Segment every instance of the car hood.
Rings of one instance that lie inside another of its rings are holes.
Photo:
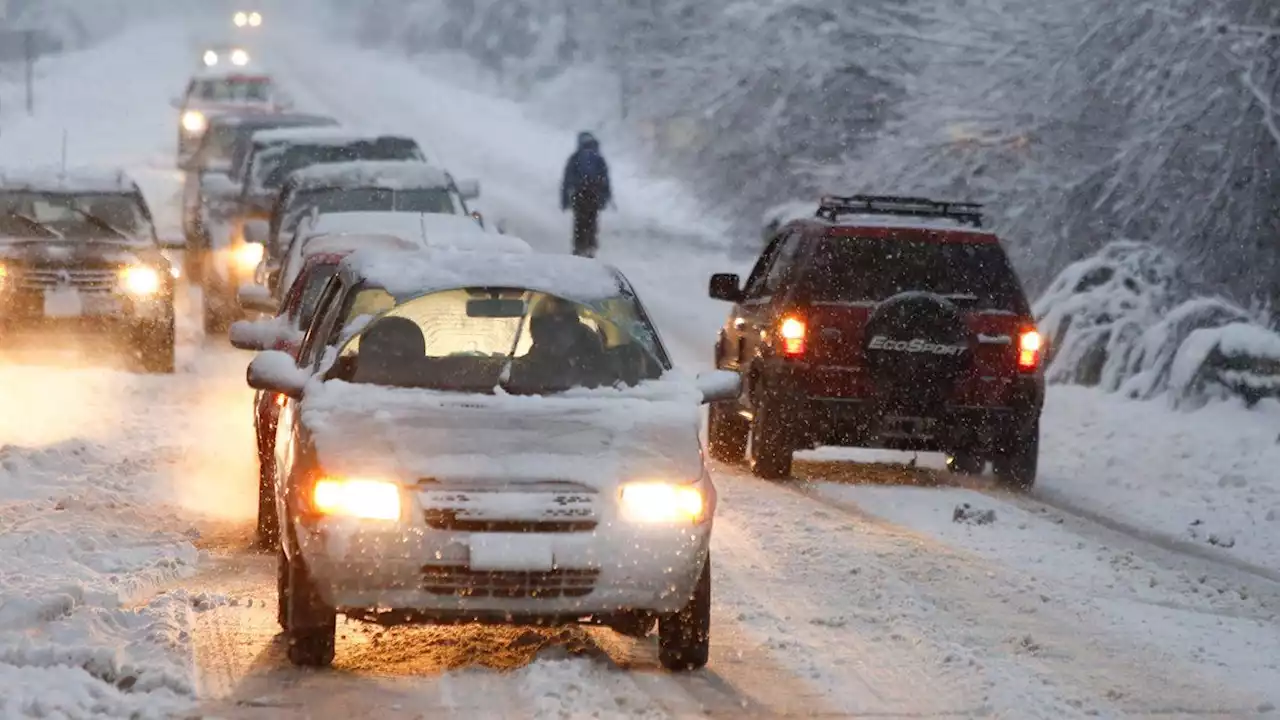
[[[648,479],[697,480],[703,471],[697,395],[686,392],[585,391],[570,396],[542,397],[464,395],[358,385],[331,381],[311,384],[301,405],[302,421],[313,441],[323,471],[344,476],[391,477],[410,483],[423,478],[489,480],[515,483],[554,480],[572,482],[603,490],[627,480]]]
[[[0,259],[26,265],[57,268],[61,267],[74,268],[90,266],[122,266],[145,260],[149,254],[146,249],[133,246],[125,242],[70,240],[22,240],[16,241],[0,239]]]

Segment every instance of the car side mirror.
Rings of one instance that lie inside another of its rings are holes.
[[[455,183],[459,195],[465,200],[474,200],[480,198],[481,194],[479,181],[475,180],[460,180]]]
[[[702,395],[702,403],[709,403],[733,400],[741,395],[741,376],[736,372],[721,370],[714,370],[699,374],[696,379],[696,383]]]
[[[737,274],[719,273],[711,276],[708,295],[713,299],[737,303],[742,300],[744,294],[740,288],[740,279]]]
[[[266,246],[269,238],[270,228],[268,221],[257,219],[245,221],[243,229],[243,235],[245,242]]]
[[[264,351],[274,349],[280,338],[279,326],[273,319],[252,321],[248,320],[237,321],[232,324],[229,330],[229,336],[230,344],[237,349],[253,351]]]
[[[244,284],[237,290],[237,301],[242,308],[249,311],[273,315],[278,314],[278,305],[268,289],[259,285]]]
[[[295,399],[302,397],[302,392],[311,376],[306,369],[298,367],[298,363],[293,356],[282,350],[267,350],[257,354],[249,364],[249,368],[245,373],[245,378],[253,389],[277,393]]]

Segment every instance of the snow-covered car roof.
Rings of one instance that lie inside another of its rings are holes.
[[[387,133],[332,126],[306,126],[302,127],[277,128],[257,131],[253,135],[254,142],[262,144],[281,143],[298,143],[344,145],[365,141],[372,141],[380,139],[392,139],[412,141],[411,137],[397,133]]]
[[[394,235],[359,233],[346,233],[314,236],[305,241],[302,248],[302,256],[309,259],[315,256],[348,253],[363,249],[401,250],[405,251],[422,249],[419,244]]]
[[[464,287],[502,287],[530,289],[581,302],[592,302],[619,296],[629,286],[616,268],[594,259],[559,253],[501,253],[455,248],[430,248],[425,250],[405,253],[391,253],[363,249],[355,251],[343,261],[343,268],[368,283],[383,288],[400,301],[432,292]]]
[[[514,236],[488,232],[471,217],[467,215],[386,211],[363,211],[322,214],[304,230],[309,235],[348,233],[376,233],[416,239],[427,236],[427,244],[445,243],[450,245],[479,244],[494,251],[527,253],[533,251],[526,241]]]
[[[338,125],[338,121],[328,116],[303,113],[275,113],[271,114],[253,113],[240,113],[229,112],[217,114],[209,119],[210,124],[218,124],[230,127],[237,127],[243,125],[261,125],[265,126],[261,132],[271,129],[278,129],[294,127],[333,127]]]
[[[449,174],[441,168],[418,161],[391,160],[387,161],[360,160],[356,161],[315,165],[296,171],[292,177],[299,189],[330,187],[372,187],[392,189],[447,188],[453,183]]]
[[[81,167],[68,169],[54,168],[0,169],[0,188],[7,190],[24,190],[42,192],[127,193],[137,189],[136,182],[121,168],[110,168]]]

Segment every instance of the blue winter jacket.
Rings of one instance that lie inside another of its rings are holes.
[[[590,203],[598,210],[606,206],[611,200],[611,189],[607,164],[596,145],[589,144],[580,148],[570,156],[565,169],[561,192],[562,209],[567,209],[575,205],[575,197],[581,196],[581,201]]]

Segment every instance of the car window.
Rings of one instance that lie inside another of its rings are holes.
[[[103,237],[104,231],[103,224],[127,234],[126,239],[148,243],[154,240],[154,229],[145,205],[138,196],[131,193],[57,193],[30,191],[0,192],[0,214],[16,213],[36,221],[56,233],[70,239]]]
[[[762,296],[771,296],[782,288],[788,273],[794,265],[797,256],[801,246],[801,234],[794,231],[785,237],[775,251],[775,255],[765,275],[761,292]]]
[[[297,327],[307,327],[314,316],[321,297],[330,280],[336,273],[337,269],[336,265],[320,265],[313,268],[307,277],[301,291],[301,296],[297,304],[290,313],[290,322]]]
[[[373,319],[343,345],[330,376],[358,383],[464,392],[493,393],[496,387],[513,394],[556,394],[576,388],[629,385],[661,377],[665,364],[650,349],[650,338],[657,337],[650,326],[637,333],[635,323],[644,317],[632,298],[620,296],[601,303],[583,304],[545,293],[518,289],[468,288],[431,293],[400,303]]]
[[[749,299],[759,299],[767,296],[765,292],[767,274],[783,243],[783,237],[777,237],[765,247],[747,279],[744,289],[744,298]]]
[[[298,355],[300,367],[317,367],[323,355],[324,342],[341,309],[341,294],[342,284],[340,278],[334,276],[325,286],[316,305],[315,315],[302,341]]]
[[[905,291],[925,291],[949,297],[963,306],[1026,313],[1027,303],[1019,281],[1002,248],[994,243],[951,243],[905,240],[894,238],[826,238],[820,242],[805,272],[804,285],[809,298],[816,302],[877,302]]]
[[[408,138],[387,137],[340,144],[322,143],[308,144],[292,143],[275,146],[261,152],[261,160],[253,170],[254,182],[256,186],[267,189],[276,189],[281,187],[292,173],[310,166],[364,160],[379,161],[420,161],[424,158],[416,142]]]

